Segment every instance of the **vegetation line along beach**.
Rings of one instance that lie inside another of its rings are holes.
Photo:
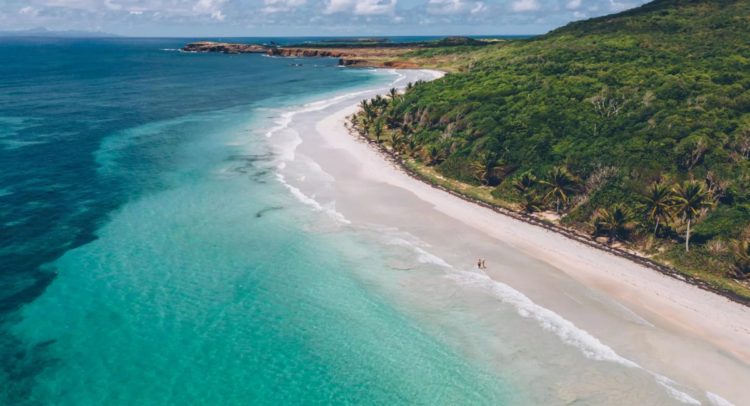
[[[457,72],[435,82],[409,84],[405,92],[363,101],[351,124],[364,136],[370,137],[393,154],[405,169],[423,179],[531,223],[542,225],[580,241],[630,259],[747,305],[750,300],[750,227],[749,191],[750,97],[747,2],[695,1],[658,1],[618,15],[571,24],[539,38],[470,46],[424,48],[412,53],[431,61],[424,65],[442,67],[433,57],[461,54],[462,66],[446,64],[446,70]]]
[[[491,201],[487,201],[464,191],[467,187],[461,188],[443,178],[432,176],[426,171],[424,167],[420,168],[414,161],[410,161],[394,153],[392,148],[366,135],[365,131],[358,126],[357,115],[351,115],[352,125],[346,124],[353,136],[360,137],[377,148],[382,154],[383,158],[389,160],[399,166],[408,176],[473,204],[488,208],[498,213],[532,225],[549,230],[586,245],[632,261],[657,271],[663,274],[691,284],[700,288],[723,296],[733,301],[750,307],[750,298],[737,294],[733,291],[716,288],[702,280],[684,274],[673,268],[663,265],[636,253],[589,238],[588,236],[526,212],[513,210]]]

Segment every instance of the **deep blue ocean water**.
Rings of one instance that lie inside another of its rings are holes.
[[[367,71],[336,68],[336,60],[321,59],[292,68],[289,60],[252,55],[236,56],[174,53],[186,40],[123,39],[99,40],[16,39],[0,41],[0,360],[0,405],[328,404],[397,404],[518,403],[521,397],[493,373],[466,360],[358,276],[383,266],[383,256],[340,233],[310,233],[317,223],[310,210],[291,195],[268,168],[269,152],[264,146],[267,112],[349,90],[389,82],[390,78]]]

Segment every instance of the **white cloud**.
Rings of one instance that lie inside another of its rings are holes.
[[[540,10],[541,6],[537,0],[521,0],[513,2],[512,6],[512,10],[516,12],[533,11]]]
[[[582,0],[571,0],[566,4],[566,8],[569,9],[576,9],[580,7],[582,2]]]
[[[303,5],[306,4],[307,0],[265,0],[264,2],[267,6],[262,9],[264,13],[269,13],[286,12]]]
[[[450,14],[460,14],[464,12],[466,8],[466,4],[461,2],[461,0],[430,0],[427,6],[427,12],[431,14],[439,15]]]
[[[264,13],[269,13],[286,12],[303,5],[306,4],[307,0],[265,0],[264,2],[267,6],[262,9]]]
[[[47,0],[42,2],[43,5],[47,7],[56,7],[74,9],[83,10],[94,11],[99,8],[101,3],[93,0]]]
[[[398,1],[396,0],[358,0],[354,9],[354,14],[359,15],[375,15],[392,14]]]
[[[574,18],[577,19],[583,19],[588,17],[588,15],[587,14],[582,12],[577,11],[573,13]]]
[[[427,13],[435,15],[457,15],[466,13],[477,14],[487,9],[483,2],[477,2],[458,0],[430,0],[427,6]]]
[[[324,14],[331,14],[340,13],[348,10],[353,4],[353,0],[328,0],[326,3],[326,7],[323,11]]]
[[[488,10],[488,9],[487,5],[486,7],[483,2],[476,2],[470,12],[473,15],[477,15],[484,12]]]
[[[192,9],[199,12],[208,14],[212,14],[219,9],[226,0],[199,0]]]
[[[37,15],[38,14],[38,10],[30,6],[26,6],[19,10],[18,14],[33,17]]]

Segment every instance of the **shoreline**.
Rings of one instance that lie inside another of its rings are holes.
[[[741,371],[746,371],[750,360],[750,310],[745,306],[709,291],[625,258],[600,249],[546,227],[534,227],[528,222],[498,211],[486,204],[479,204],[417,177],[381,147],[350,133],[346,118],[359,109],[356,103],[348,101],[337,106],[335,112],[317,122],[316,129],[328,148],[342,150],[355,158],[359,176],[379,184],[386,184],[404,190],[430,206],[434,210],[460,222],[499,243],[504,243],[534,259],[545,262],[587,287],[624,303],[669,333],[687,337],[685,341],[694,340],[686,336],[692,335],[705,341],[705,346],[714,345],[732,355]],[[663,358],[672,361],[668,366],[676,368],[693,382],[731,380],[725,384],[732,388],[741,385],[741,378],[723,373],[707,361],[710,357],[696,356],[694,360],[680,358],[663,337],[659,343],[651,343],[657,363]],[[508,283],[508,275],[501,275],[493,270],[486,273],[492,281]],[[734,390],[718,390],[713,393],[730,393]],[[437,78],[442,72],[432,71]],[[685,354],[691,356],[684,345]],[[550,310],[559,312],[553,305]],[[535,302],[541,299],[532,297]]]
[[[340,121],[342,129],[346,130],[347,136],[361,140],[371,148],[370,152],[378,159],[396,165],[399,171],[411,181],[433,189],[436,193],[432,196],[422,193],[415,193],[418,197],[431,203],[435,203],[450,196],[461,201],[449,210],[438,209],[449,216],[466,223],[455,209],[460,209],[463,204],[492,212],[489,215],[517,222],[523,227],[544,233],[551,232],[556,236],[573,244],[580,244],[581,249],[606,256],[611,255],[621,261],[625,261],[633,267],[637,267],[655,276],[668,278],[666,285],[673,284],[681,291],[699,289],[695,291],[709,296],[709,300],[731,306],[738,306],[739,310],[745,313],[746,321],[750,321],[750,309],[743,303],[738,302],[697,285],[688,283],[684,280],[666,273],[656,272],[652,269],[630,259],[573,238],[546,224],[544,226],[525,221],[499,211],[494,207],[482,202],[473,201],[457,192],[452,191],[423,179],[397,161],[378,144],[370,142],[369,138],[363,137],[358,134],[352,134],[345,119]],[[535,244],[526,239],[519,239],[517,235],[505,235],[498,239],[511,242],[514,246],[527,245],[521,250],[534,257],[549,263],[582,281],[593,288],[602,288],[610,284],[597,282],[594,275],[583,275],[572,268],[582,264],[581,262],[556,258],[549,253],[543,254],[532,249],[540,248],[539,244]],[[738,318],[735,330],[744,333],[747,346],[725,346],[726,349],[750,364],[750,323],[743,326]],[[691,313],[701,311],[688,304],[691,298],[681,295],[677,297],[669,295],[655,301],[672,301]],[[714,340],[711,335],[699,333],[705,329],[692,328],[687,320],[683,326],[709,341],[719,344],[723,344],[723,340]],[[675,316],[658,310],[659,306],[656,302],[645,306],[647,309],[663,316]],[[487,234],[497,238],[502,233],[492,232],[486,227],[478,227]],[[619,294],[617,286],[610,286],[605,290],[609,293],[618,293],[618,296],[625,298],[624,294]],[[359,108],[355,105],[347,108],[348,115]],[[587,267],[605,264],[588,261]],[[720,319],[722,315],[716,314],[714,318],[708,315],[706,319]],[[394,186],[408,189],[402,183]],[[651,292],[657,296],[663,296],[655,290]],[[682,314],[682,318],[687,319],[690,314]],[[477,224],[473,222],[469,226],[477,228]],[[552,252],[563,253],[559,250],[547,250]],[[387,179],[379,180],[393,184]],[[628,284],[622,282],[623,287]],[[688,289],[679,289],[681,286]],[[643,305],[643,302],[634,304]]]
[[[501,215],[506,216],[533,226],[543,228],[590,247],[616,256],[656,271],[662,274],[720,296],[744,306],[750,307],[750,299],[740,296],[733,292],[712,287],[704,281],[683,274],[674,268],[662,265],[648,258],[640,256],[619,248],[610,246],[600,242],[587,238],[583,235],[572,230],[540,219],[522,212],[514,211],[498,205],[491,204],[434,183],[427,179],[418,172],[408,167],[402,158],[390,154],[384,146],[361,134],[345,122],[344,125],[351,136],[356,137],[376,148],[382,158],[395,164],[407,175],[413,179],[470,203],[489,209]]]

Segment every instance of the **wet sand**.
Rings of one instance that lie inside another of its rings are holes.
[[[459,269],[474,269],[478,258],[486,258],[488,276],[521,292],[538,305],[553,311],[600,340],[622,356],[655,373],[667,376],[685,385],[718,395],[736,405],[750,405],[750,393],[746,390],[750,377],[750,309],[626,260],[581,244],[557,234],[513,219],[465,201],[411,178],[381,156],[375,148],[350,134],[344,125],[347,116],[356,111],[360,97],[335,104],[316,114],[314,123],[301,119],[293,124],[303,141],[295,150],[299,156],[311,160],[334,179],[329,187],[317,189],[298,179],[289,181],[319,201],[335,203],[335,209],[351,222],[397,228],[430,244],[425,250]]]

